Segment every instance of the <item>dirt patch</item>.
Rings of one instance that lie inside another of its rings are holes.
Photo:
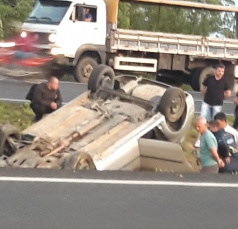
[[[183,141],[182,146],[181,144],[183,150],[184,156],[195,172],[199,172],[200,168],[201,168],[200,165],[197,164],[197,159],[194,153],[193,152],[198,150],[198,149],[194,147],[194,144],[197,139],[198,135],[198,134],[194,127],[195,125],[195,116],[192,121],[190,131],[187,135],[184,142]]]

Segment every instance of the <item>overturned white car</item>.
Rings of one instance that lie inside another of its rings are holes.
[[[148,170],[181,172],[191,170],[190,166],[184,160],[180,144],[184,139],[191,126],[191,121],[194,114],[194,101],[191,95],[178,88],[157,82],[126,75],[115,77],[113,70],[109,67],[104,65],[98,65],[91,74],[88,84],[88,92],[84,93],[53,113],[19,133],[15,127],[7,124],[2,126],[0,130],[0,142],[1,166],[40,168],[56,168],[110,170],[135,170],[144,169]]]

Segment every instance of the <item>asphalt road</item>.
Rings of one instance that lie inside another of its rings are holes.
[[[5,77],[0,77],[0,101],[6,101],[25,102],[25,97],[29,89],[32,84],[32,82],[27,82],[16,80],[9,79]],[[63,102],[67,103],[68,102],[79,95],[87,90],[87,85],[74,82],[60,82],[60,89],[62,94],[63,100]],[[234,94],[233,93],[232,97],[225,101],[225,102],[223,106],[223,110],[226,114],[231,115],[233,115],[233,112],[235,107],[233,103]],[[195,102],[195,111],[198,115],[201,109],[201,104],[202,98],[201,93],[197,92],[191,92],[194,98]]]
[[[216,229],[233,228],[237,226],[237,217],[238,201],[237,203],[238,180],[236,175],[230,176],[191,174],[183,175],[137,172],[77,172],[46,170],[37,170],[0,169],[0,188],[1,192],[0,199],[1,206],[0,210],[1,228],[22,229],[40,229],[44,228],[57,229],[73,229],[77,228],[84,229],[94,228],[101,229],[124,229],[150,229],[160,228],[167,229],[178,228],[189,229],[193,228],[206,229]]]
[[[11,101],[19,101],[17,102],[25,101],[25,97],[29,89],[34,82],[35,81],[29,82],[25,82],[20,80],[16,80],[8,79],[4,77],[0,77],[0,100]],[[68,102],[74,98],[81,94],[87,90],[87,85],[74,82],[65,82],[61,81],[59,86],[61,91],[64,102]]]

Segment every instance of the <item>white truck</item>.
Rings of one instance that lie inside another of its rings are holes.
[[[212,71],[215,64],[221,61],[226,65],[226,76],[231,86],[238,75],[236,69],[238,54],[238,40],[234,39],[221,39],[201,36],[130,30],[121,29],[117,28],[117,19],[119,0],[39,0],[23,25],[21,35],[23,39],[32,34],[38,36],[38,42],[37,46],[41,52],[55,57],[52,67],[60,78],[66,70],[72,72],[76,81],[87,82],[92,71],[97,64],[107,64],[117,71],[138,72],[153,73],[158,81],[161,77],[177,77],[177,81],[182,82],[189,82],[194,89],[198,90],[201,82],[208,73]],[[144,0],[129,0],[127,2],[134,2],[150,4],[159,4],[176,7],[182,7],[211,10],[235,12],[237,16],[238,9],[230,7],[184,1]],[[90,14],[90,22],[84,19]]]

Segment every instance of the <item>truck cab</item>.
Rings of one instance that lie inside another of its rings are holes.
[[[68,70],[72,70],[77,81],[86,82],[94,66],[98,63],[105,63],[105,49],[106,27],[106,6],[103,0],[87,0],[86,2],[81,0],[67,0],[63,1],[59,0],[38,0],[35,5],[34,8],[25,22],[22,27],[21,37],[26,37],[30,34],[33,33],[38,36],[38,42],[37,47],[42,53],[55,55],[55,67],[58,68],[59,72],[66,70],[65,66],[69,67]],[[90,15],[90,20],[86,19]]]

